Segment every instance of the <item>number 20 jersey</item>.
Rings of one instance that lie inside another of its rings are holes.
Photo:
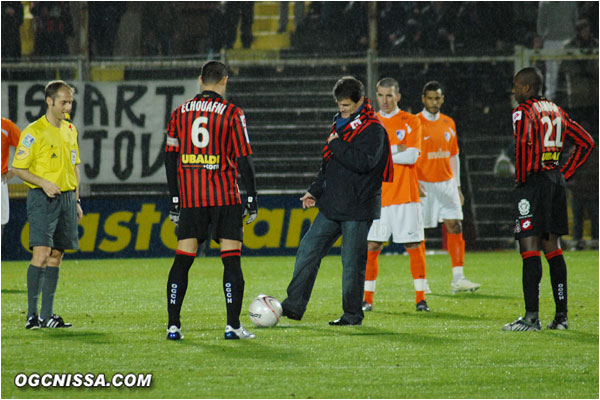
[[[179,203],[181,208],[206,207],[242,204],[237,183],[237,158],[252,154],[243,111],[214,92],[204,91],[194,98],[185,102],[174,111],[167,126],[166,152],[175,152],[179,154],[178,171]]]
[[[576,149],[560,169],[566,179],[570,178],[577,168],[585,162],[594,146],[594,142],[589,133],[576,122],[571,119],[565,111],[554,103],[543,98],[530,98],[513,110],[512,118],[516,148],[515,155],[515,180],[521,183],[526,182],[528,176],[533,173],[551,170],[559,168],[561,154],[563,150],[564,141],[565,137],[570,137],[576,145]]]

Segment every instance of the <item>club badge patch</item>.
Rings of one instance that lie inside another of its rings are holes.
[[[24,147],[30,148],[33,144],[35,142],[35,138],[31,135],[30,134],[26,134],[26,135],[23,139],[22,143]]]
[[[29,157],[30,153],[29,149],[21,145],[17,150],[15,155],[15,159],[17,160],[21,160],[25,159]]]
[[[515,224],[514,233],[520,233],[521,231],[521,225],[519,221],[520,220],[516,220]]]
[[[396,135],[401,142],[404,139],[405,135],[405,130],[397,130],[396,133]]]
[[[530,212],[530,205],[529,201],[525,199],[521,199],[518,204],[518,209],[521,215],[528,215]]]
[[[445,136],[446,141],[449,142],[451,137],[451,133],[449,132],[445,132],[444,136]]]

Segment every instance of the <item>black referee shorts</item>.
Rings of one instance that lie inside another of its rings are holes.
[[[209,228],[214,240],[219,244],[219,239],[227,239],[241,241],[243,240],[243,219],[242,221],[243,207],[240,203],[236,205],[193,208],[182,208],[180,212],[180,219],[178,225],[178,240],[194,238],[201,242],[209,238]]]
[[[513,209],[516,215],[514,231],[515,239],[533,236],[547,237],[549,234],[562,235],[568,234],[568,220],[566,186],[564,178],[561,172],[557,170],[535,173],[528,177],[526,183],[516,189],[513,204]]]

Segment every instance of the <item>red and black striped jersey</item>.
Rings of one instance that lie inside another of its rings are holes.
[[[218,206],[242,204],[237,183],[238,170],[237,165],[237,158],[247,156],[252,154],[243,111],[214,92],[204,91],[195,97],[185,102],[173,112],[167,126],[167,139],[165,151],[179,153],[177,173],[179,193],[179,206],[184,208]]]
[[[515,152],[515,178],[517,182],[524,183],[529,175],[536,172],[552,170],[558,168],[565,138],[570,137],[574,143],[576,149],[560,169],[566,179],[569,179],[577,169],[585,162],[594,146],[594,141],[587,131],[580,126],[577,122],[573,121],[563,109],[554,103],[544,98],[530,98],[513,110],[512,118],[516,145]]]

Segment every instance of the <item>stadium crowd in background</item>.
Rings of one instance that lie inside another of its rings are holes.
[[[1,3],[2,15],[1,22],[2,26],[1,31],[2,38],[1,47],[1,51],[2,57],[19,59],[21,56],[21,41],[20,28],[24,20],[24,12],[22,3],[19,1],[4,1]]]
[[[511,53],[515,44],[529,47],[560,48],[563,42],[572,37],[576,15],[588,19],[594,33],[598,31],[598,2],[497,2],[492,4],[483,2],[427,2],[378,2],[378,50],[383,54],[428,54],[443,55]],[[243,48],[250,48],[253,41],[252,25],[254,21],[253,2],[88,2],[88,35],[90,56],[94,58],[116,56],[190,55],[212,53],[232,48],[241,21],[241,40]],[[310,2],[304,15],[300,12],[300,4],[294,5],[295,23],[292,39],[292,50],[315,52],[334,50],[338,52],[365,51],[368,47],[368,21],[367,2],[326,2]],[[79,19],[76,8],[68,2],[32,2],[36,39],[35,56],[69,54],[69,40],[75,40],[74,30]],[[20,42],[18,26],[22,23],[19,2],[3,2],[3,57],[18,57],[18,51],[4,52],[5,47]],[[556,70],[552,64],[548,66],[551,82],[555,82]],[[282,24],[288,24],[280,12],[278,32],[282,32]],[[550,8],[560,8],[561,12],[545,12]],[[550,95],[556,86],[548,85]],[[286,11],[287,2],[280,11]]]
[[[29,247],[33,252],[31,262],[27,271],[27,284],[28,306],[26,329],[51,328],[64,328],[72,326],[53,312],[53,303],[59,277],[59,269],[65,250],[79,248],[78,224],[83,215],[79,197],[80,164],[77,128],[67,119],[72,108],[74,89],[65,82],[60,80],[48,82],[45,89],[46,114],[26,127],[22,132],[12,165],[12,171],[30,187],[27,193],[27,219],[29,223]],[[38,317],[38,301],[41,292],[42,296],[41,309]]]

